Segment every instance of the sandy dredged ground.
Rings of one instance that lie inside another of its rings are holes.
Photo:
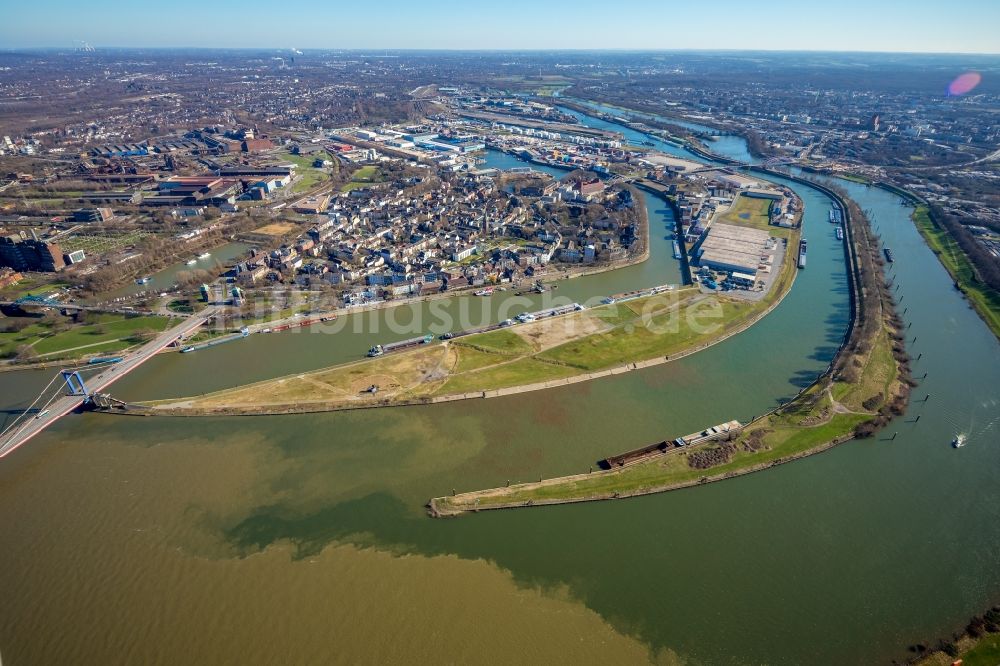
[[[608,330],[612,327],[593,312],[583,311],[560,317],[550,317],[514,327],[510,330],[525,340],[538,352],[572,340]]]

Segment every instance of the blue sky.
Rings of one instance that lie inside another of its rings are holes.
[[[267,0],[173,0],[166,2],[87,0],[0,0],[0,49],[45,46],[69,47],[81,39],[95,46],[468,49],[724,49],[894,51],[1000,53],[1000,0],[839,0],[832,2],[812,0],[685,0],[508,0],[498,1],[410,0]]]

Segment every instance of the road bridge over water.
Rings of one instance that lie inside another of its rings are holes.
[[[171,343],[190,334],[216,314],[218,307],[209,307],[196,315],[186,318],[183,322],[161,334],[135,351],[125,356],[118,362],[98,366],[97,374],[90,377],[84,382],[77,371],[63,371],[57,376],[28,409],[0,434],[0,458],[7,456],[62,417],[84,405],[94,394],[104,390],[120,378],[140,366]],[[45,397],[53,384],[63,380],[71,392],[61,395],[57,393],[49,398]]]

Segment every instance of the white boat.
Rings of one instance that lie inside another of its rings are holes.
[[[193,265],[197,263],[197,259],[191,259],[186,262],[186,264],[189,266]]]
[[[959,433],[953,440],[951,445],[955,448],[960,448],[966,445],[967,436],[963,433]]]
[[[199,255],[198,254],[198,259],[206,259],[210,257],[212,253],[206,252]]]
[[[493,288],[485,288],[474,292],[474,295],[479,296],[491,296],[494,292]]]

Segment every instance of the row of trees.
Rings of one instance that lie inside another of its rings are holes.
[[[838,190],[842,200],[848,203],[847,217],[857,266],[853,276],[860,282],[858,286],[860,302],[854,328],[844,353],[840,354],[835,362],[834,376],[840,381],[855,382],[859,380],[873,346],[880,336],[887,335],[889,339],[899,381],[898,388],[889,395],[878,394],[864,400],[863,406],[870,411],[879,408],[875,416],[857,425],[853,434],[860,438],[871,436],[893,418],[904,413],[914,382],[910,373],[910,359],[904,345],[903,322],[896,311],[890,283],[884,277],[882,269],[884,265],[879,241],[872,229],[869,221],[856,202],[848,198],[843,190]]]
[[[932,204],[929,211],[931,222],[943,229],[953,238],[972,263],[974,270],[972,280],[980,282],[993,289],[1000,291],[1000,260],[991,255],[965,226],[953,215],[945,211],[939,206]]]

